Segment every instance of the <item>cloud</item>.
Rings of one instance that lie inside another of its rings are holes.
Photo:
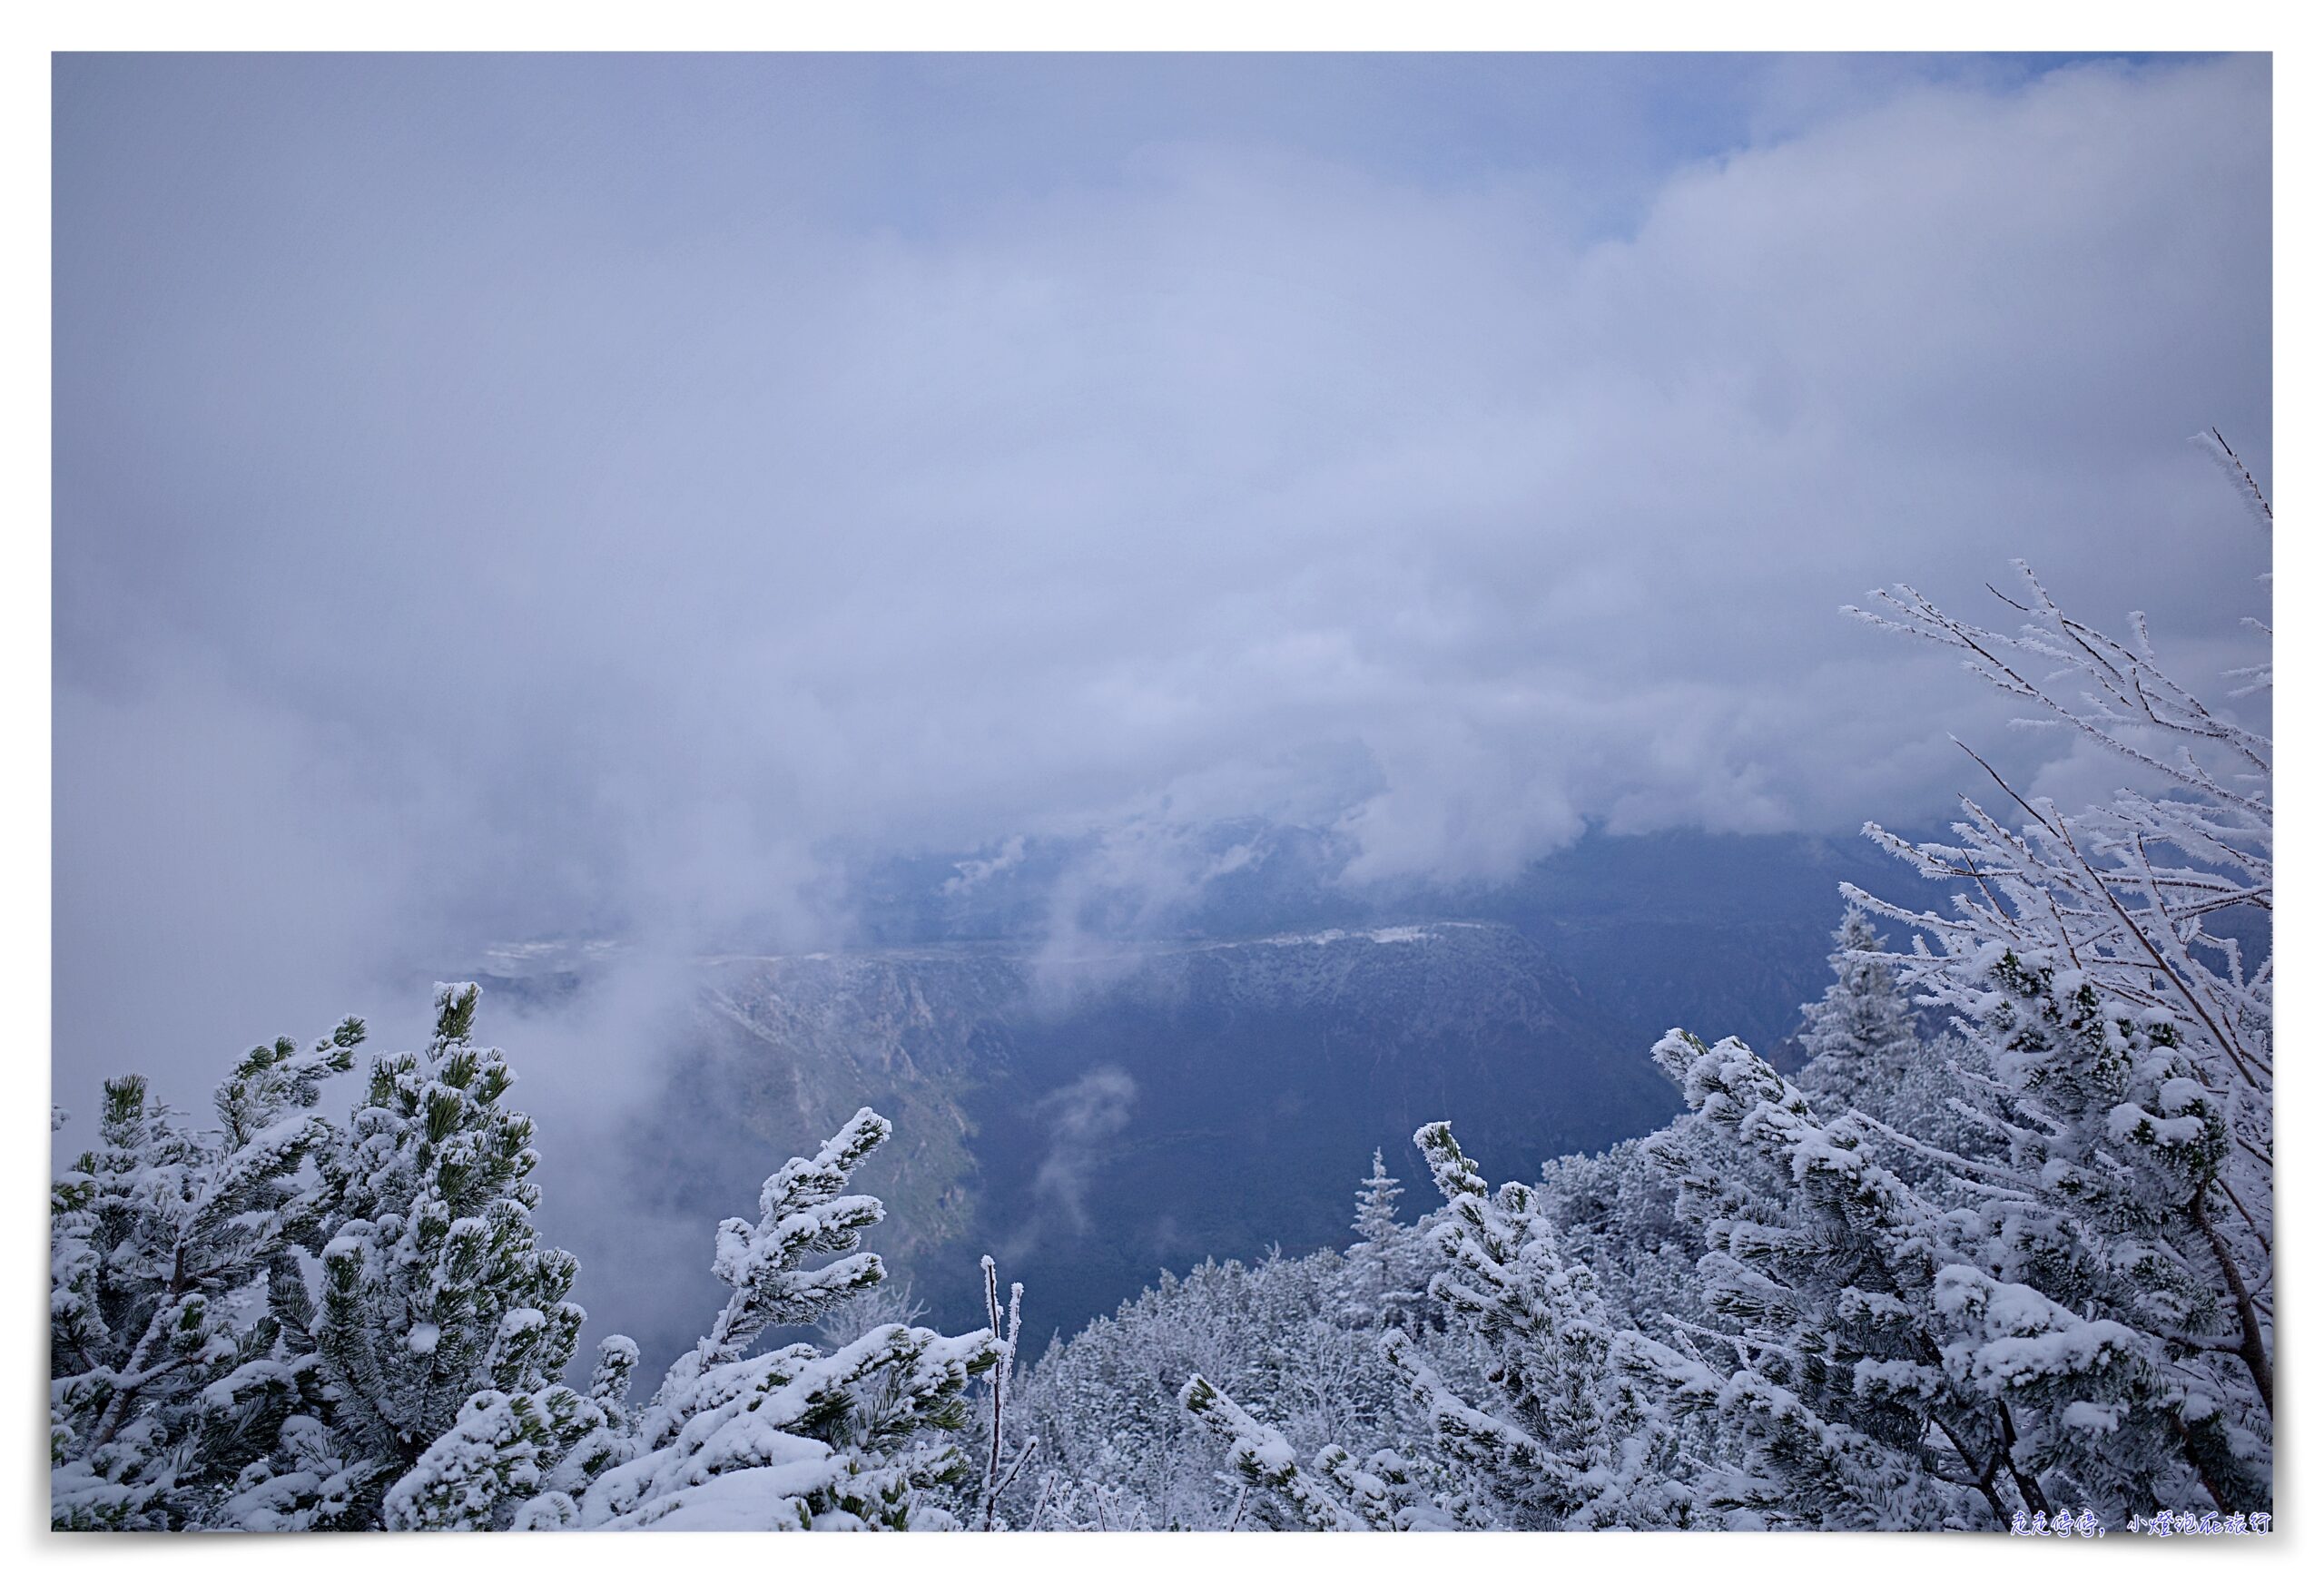
[[[613,936],[665,947],[824,945],[848,929],[834,850],[973,851],[957,883],[997,874],[1014,838],[1098,830],[1100,870],[1150,876],[1157,906],[1208,880],[1206,821],[1272,816],[1336,830],[1356,880],[1502,876],[1583,826],[1844,830],[1925,817],[1967,782],[1945,732],[1995,742],[2002,713],[1942,661],[1850,625],[1835,608],[1897,576],[1965,605],[2019,554],[2093,620],[2146,607],[2167,657],[2238,663],[2215,639],[2264,604],[2268,548],[2185,435],[2216,421],[2269,477],[2270,84],[2264,58],[2121,64],[1111,62],[1102,93],[1037,62],[66,61],[58,78],[55,484],[57,1061],[77,1082],[166,1039],[194,1081],[286,1019],[321,1026],[384,978],[459,969],[487,940]]]
[[[956,874],[940,884],[940,892],[949,897],[967,894],[986,881],[1016,867],[1023,860],[1027,850],[1023,835],[1013,835],[1004,841],[992,858],[966,860],[955,863]]]
[[[1035,1107],[1049,1129],[1050,1146],[1033,1177],[1033,1195],[1042,1212],[1010,1244],[1010,1257],[1021,1257],[1037,1243],[1044,1228],[1059,1221],[1075,1234],[1087,1234],[1090,1225],[1086,1196],[1094,1173],[1098,1168],[1103,1145],[1126,1127],[1137,1095],[1137,1084],[1125,1071],[1110,1066],[1098,1067],[1045,1096]]]

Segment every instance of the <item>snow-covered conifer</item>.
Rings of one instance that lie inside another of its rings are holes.
[[[1561,1257],[1588,1264],[1610,1309],[1634,1327],[1667,1341],[1704,1319],[1695,1266],[1704,1250],[1699,1228],[1676,1212],[1674,1183],[1660,1156],[1671,1133],[1693,1130],[1697,1119],[1687,1112],[1668,1126],[1642,1138],[1624,1140],[1596,1155],[1566,1156],[1545,1164],[1540,1190],[1543,1212],[1556,1227]]]
[[[1263,1497],[1263,1508],[1279,1507],[1280,1518],[1267,1525],[1327,1531],[1362,1531],[1372,1527],[1393,1528],[1393,1521],[1369,1522],[1342,1502],[1347,1488],[1337,1490],[1301,1467],[1291,1445],[1279,1431],[1265,1427],[1198,1373],[1188,1378],[1179,1398],[1187,1411],[1230,1443],[1229,1464],[1242,1482]],[[1345,1468],[1346,1452],[1333,1445],[1323,1453],[1334,1468]]]
[[[1978,1210],[1935,1204],[1876,1159],[1856,1117],[1821,1121],[1804,1095],[1736,1040],[1711,1047],[1675,1030],[1656,1050],[1701,1119],[1735,1145],[1710,1174],[1674,1161],[1684,1183],[1680,1208],[1703,1224],[1705,1303],[1720,1322],[1688,1357],[1659,1343],[1639,1351],[1640,1377],[1660,1378],[1683,1408],[1718,1414],[1741,1449],[1740,1470],[1712,1499],[1801,1526],[1908,1528],[2004,1525],[2010,1511],[2091,1503],[2107,1509],[2188,1499],[2205,1475],[2187,1435],[2191,1401],[2164,1347],[2084,1300],[2081,1284],[2009,1256],[2005,1225]]]
[[[1444,1264],[1431,1283],[1431,1293],[1447,1304],[1481,1352],[1490,1393],[1473,1401],[1452,1387],[1404,1331],[1392,1330],[1383,1338],[1384,1352],[1428,1416],[1445,1457],[1466,1470],[1505,1525],[1524,1528],[1657,1528],[1685,1525],[1691,1499],[1676,1473],[1673,1430],[1656,1398],[1621,1363],[1639,1339],[1607,1309],[1586,1266],[1560,1258],[1553,1228],[1534,1190],[1515,1182],[1492,1191],[1445,1123],[1436,1123],[1414,1135],[1449,1210],[1434,1234]]]
[[[566,1298],[578,1268],[569,1253],[541,1247],[531,1216],[538,1203],[532,1120],[501,1103],[513,1079],[501,1051],[475,1046],[470,1037],[480,991],[473,983],[438,986],[433,1035],[423,1050],[376,1057],[350,1126],[318,1157],[326,1197],[320,1264],[314,1281],[279,1279],[269,1294],[287,1356],[320,1381],[313,1416],[328,1430],[328,1453],[304,1421],[246,1472],[235,1502],[243,1522],[263,1526],[378,1527],[387,1493],[456,1422],[480,1391],[529,1399],[551,1387],[570,1360],[586,1314]]]
[[[1712,1047],[1676,1029],[1656,1047],[1656,1058],[1683,1088],[1696,1125],[1658,1134],[1656,1155],[1679,1185],[1679,1212],[1699,1226],[1706,1248],[1697,1273],[1712,1325],[1631,1354],[1633,1372],[1661,1383],[1679,1411],[1717,1419],[1715,1440],[1734,1465],[1700,1481],[1709,1505],[1753,1511],[1778,1525],[1830,1528],[1932,1529],[1982,1525],[2025,1501],[2014,1432],[2004,1410],[1945,1367],[1945,1348],[1955,1337],[1934,1301],[1938,1273],[1962,1257],[1946,1218],[1864,1151],[1857,1133],[1821,1124],[1806,1096],[1737,1040]]]
[[[2031,1284],[2066,1307],[2131,1327],[2180,1399],[2176,1450],[2146,1470],[2163,1483],[2191,1469],[2219,1506],[2265,1504],[2273,1447],[2273,959],[2249,959],[2247,944],[2272,916],[2272,743],[2266,735],[2211,707],[2164,673],[2140,615],[2125,644],[2076,621],[2022,565],[2019,632],[1997,633],[1952,616],[1907,587],[1886,592],[1874,623],[1956,651],[1973,674],[2030,707],[2038,721],[2111,754],[2145,785],[2075,815],[2017,791],[1999,770],[1976,760],[2010,809],[2006,820],[1965,797],[1953,843],[1911,843],[1868,826],[1875,838],[1929,877],[1961,880],[1950,916],[1856,899],[1914,931],[1913,949],[1888,960],[1925,1003],[1946,1009],[1975,1060],[1968,1094],[1977,1138],[1941,1149],[1909,1133],[1891,1141],[1944,1169],[1986,1224],[1994,1274]],[[2085,1440],[2127,1455],[2122,1436],[2093,1421]],[[2250,693],[2268,685],[2264,664],[2238,673]],[[2102,1482],[2102,1458],[2085,1471]]]
[[[1390,1241],[1398,1224],[1395,1204],[1403,1191],[1397,1178],[1387,1173],[1383,1150],[1374,1148],[1371,1175],[1363,1180],[1352,1228],[1355,1233],[1359,1245],[1377,1245]]]
[[[624,1454],[583,1490],[570,1519],[586,1527],[732,1529],[949,1527],[951,1514],[925,1497],[968,1476],[971,1462],[947,1436],[968,1421],[963,1394],[970,1379],[999,1362],[1002,1343],[988,1330],[952,1338],[902,1322],[879,1325],[827,1354],[804,1342],[750,1355],[764,1329],[812,1324],[829,1305],[875,1286],[884,1274],[877,1255],[858,1251],[862,1231],[882,1217],[878,1199],[845,1192],[853,1170],[891,1131],[885,1118],[862,1109],[812,1158],[794,1158],[765,1180],[756,1224],[735,1217],[721,1224],[714,1267],[734,1292],[700,1342],[671,1366]],[[843,1255],[818,1267],[803,1263],[816,1254]],[[533,1509],[542,1527],[557,1513]]]
[[[1276,1430],[1311,1469],[1326,1447],[1342,1446],[1365,1466],[1385,1454],[1416,1490],[1438,1488],[1429,1427],[1378,1352],[1378,1310],[1368,1306],[1351,1318],[1355,1261],[1328,1248],[1301,1259],[1269,1256],[1252,1264],[1207,1262],[1150,1288],[1050,1349],[1027,1374],[1013,1408],[1040,1446],[1004,1507],[1013,1527],[1218,1529],[1266,1524],[1275,1509],[1250,1490],[1230,1464],[1233,1436],[1222,1437],[1180,1405],[1181,1388],[1195,1374]],[[1395,1271],[1425,1267],[1422,1227],[1400,1224],[1383,1250]],[[1431,1328],[1429,1342],[1458,1342]]]
[[[297,1253],[316,1242],[326,1195],[304,1166],[334,1132],[315,1110],[322,1080],[349,1069],[364,1028],[354,1018],[303,1051],[288,1039],[251,1049],[215,1095],[216,1129],[197,1132],[152,1097],[142,1077],[107,1082],[99,1142],[53,1188],[51,1338],[52,1519],[58,1527],[197,1527],[213,1525],[248,1450],[279,1431],[295,1366],[282,1362],[277,1328],[255,1297],[266,1283],[295,1277]]]
[[[1374,1331],[1391,1323],[1415,1324],[1418,1311],[1426,1306],[1425,1287],[1429,1257],[1426,1239],[1412,1234],[1413,1228],[1396,1219],[1396,1201],[1404,1192],[1397,1178],[1387,1173],[1383,1152],[1375,1148],[1370,1175],[1360,1182],[1352,1227],[1357,1238],[1348,1249],[1339,1283],[1344,1294],[1338,1310],[1342,1322]]]
[[[1851,904],[1833,938],[1836,948],[1829,959],[1835,976],[1821,999],[1800,1008],[1805,1021],[1798,1038],[1808,1060],[1798,1077],[1798,1086],[1828,1113],[1885,1105],[1922,1053],[1909,998],[1879,953],[1886,946],[1862,906]],[[1896,1119],[1876,1109],[1885,1121]]]

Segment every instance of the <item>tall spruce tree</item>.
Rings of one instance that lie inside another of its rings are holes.
[[[1896,1119],[1887,1113],[1921,1053],[1912,1007],[1882,953],[1886,946],[1861,905],[1851,904],[1833,937],[1836,948],[1829,959],[1835,977],[1819,1001],[1801,1007],[1804,1022],[1798,1039],[1808,1060],[1799,1075],[1798,1086],[1829,1113],[1867,1106],[1886,1120]]]
[[[1398,1224],[1395,1204],[1403,1191],[1397,1178],[1387,1174],[1383,1150],[1374,1149],[1371,1173],[1361,1184],[1352,1229],[1356,1233],[1357,1245],[1379,1246],[1392,1240]]]
[[[1424,1243],[1396,1217],[1396,1202],[1404,1192],[1398,1179],[1387,1173],[1383,1151],[1375,1148],[1370,1175],[1360,1182],[1352,1227],[1357,1239],[1349,1246],[1338,1283],[1344,1293],[1337,1311],[1343,1323],[1375,1330],[1389,1323],[1412,1323],[1425,1301],[1426,1254]]]

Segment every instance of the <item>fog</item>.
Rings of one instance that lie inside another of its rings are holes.
[[[1584,830],[1841,831],[1930,819],[1969,781],[1946,731],[1991,732],[2001,717],[1953,667],[1837,614],[1891,579],[1973,609],[2014,555],[2102,624],[2144,608],[2167,659],[2195,679],[2248,661],[2270,550],[2187,436],[2216,423],[2270,479],[2270,69],[2263,59],[2035,62],[1751,58],[522,59],[64,56],[55,69],[54,1080],[77,1111],[101,1073],[137,1067],[190,1104],[241,1047],[362,1010],[389,1044],[418,1037],[427,977],[472,969],[496,940],[619,939],[626,966],[579,1017],[541,1023],[524,1097],[576,1133],[608,1117],[639,1080],[691,953],[844,941],[849,853],[955,852],[970,886],[1042,836],[1100,831],[1110,884],[1148,885],[1164,910],[1222,861],[1188,834],[1240,817],[1330,828],[1350,843],[1346,882],[1502,878]],[[2103,791],[2061,742],[2010,739],[2010,761],[2048,791]],[[1070,1150],[1054,1179],[1059,1214],[1078,1214]]]

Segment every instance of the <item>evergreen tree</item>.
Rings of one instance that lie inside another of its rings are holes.
[[[1531,1529],[1672,1527],[1688,1522],[1690,1499],[1675,1473],[1673,1430],[1659,1401],[1621,1363],[1640,1341],[1608,1310],[1587,1267],[1560,1258],[1554,1229],[1533,1189],[1512,1182],[1493,1192],[1462,1151],[1448,1125],[1438,1122],[1414,1135],[1448,1207],[1434,1238],[1443,1263],[1429,1288],[1468,1331],[1485,1364],[1487,1392],[1473,1401],[1452,1386],[1405,1332],[1390,1330],[1382,1350],[1427,1413],[1445,1458],[1466,1470],[1501,1525]]]
[[[1425,1305],[1426,1253],[1424,1241],[1407,1234],[1411,1229],[1396,1219],[1396,1202],[1403,1191],[1397,1178],[1387,1174],[1383,1152],[1375,1148],[1370,1175],[1361,1181],[1352,1228],[1357,1236],[1347,1251],[1339,1283],[1345,1293],[1337,1312],[1343,1323],[1373,1331],[1390,1323],[1418,1324],[1417,1315]]]
[[[1311,1460],[1330,1446],[1351,1447],[1362,1461],[1384,1452],[1401,1460],[1412,1480],[1435,1488],[1429,1427],[1378,1352],[1378,1312],[1354,1301],[1363,1276],[1356,1258],[1325,1249],[1302,1259],[1270,1256],[1253,1264],[1206,1263],[1179,1276],[1172,1274],[1049,1351],[1027,1375],[1015,1409],[1041,1442],[1009,1509],[1012,1527],[1220,1529],[1269,1525],[1281,1510],[1249,1489],[1231,1464],[1232,1440],[1180,1405],[1183,1385],[1195,1375],[1283,1434],[1296,1454]],[[1427,1262],[1421,1227],[1398,1224],[1374,1249],[1392,1271],[1420,1271]],[[1431,1345],[1452,1340],[1433,1330],[1423,1332]]]
[[[1398,1179],[1386,1173],[1383,1150],[1375,1148],[1370,1175],[1363,1180],[1352,1228],[1356,1234],[1358,1246],[1377,1247],[1391,1242],[1397,1224],[1395,1202],[1403,1193]]]
[[[580,1524],[579,1493],[590,1480],[614,1464],[631,1447],[625,1391],[637,1352],[627,1337],[613,1336],[603,1342],[587,1395],[560,1384],[511,1392],[496,1389],[478,1392],[463,1404],[451,1428],[437,1439],[387,1494],[383,1525],[392,1529],[531,1530],[571,1528]]]
[[[1886,1120],[1896,1119],[1883,1113],[1921,1054],[1912,1007],[1880,952],[1886,945],[1861,906],[1851,904],[1834,937],[1836,948],[1829,959],[1835,978],[1820,1000],[1800,1008],[1805,1022],[1798,1038],[1808,1059],[1797,1085],[1828,1113],[1837,1114],[1850,1108],[1871,1107]]]
[[[566,1298],[578,1267],[569,1253],[541,1247],[530,1216],[538,1204],[532,1120],[501,1103],[513,1079],[502,1052],[470,1042],[479,991],[474,983],[437,986],[434,1032],[425,1049],[375,1058],[350,1126],[319,1155],[326,1204],[318,1279],[278,1279],[269,1292],[282,1360],[300,1370],[311,1408],[267,1455],[245,1470],[235,1513],[245,1526],[379,1527],[388,1490],[410,1471],[481,1391],[531,1401],[552,1386],[571,1358],[586,1314]]]
[[[749,1355],[765,1329],[814,1324],[837,1302],[871,1293],[883,1271],[856,1240],[882,1214],[877,1199],[844,1193],[852,1171],[890,1132],[884,1119],[862,1110],[813,1159],[793,1159],[766,1181],[758,1221],[723,1224],[714,1264],[734,1295],[643,1409],[627,1399],[638,1351],[625,1336],[606,1339],[586,1392],[559,1383],[586,1315],[567,1300],[575,1261],[537,1243],[531,1120],[501,1104],[512,1078],[501,1054],[471,1042],[477,986],[438,986],[435,1033],[425,1050],[378,1058],[345,1130],[316,1113],[322,1079],[350,1070],[364,1028],[355,1019],[303,1053],[287,1040],[252,1050],[217,1095],[218,1129],[193,1131],[129,1077],[108,1084],[100,1144],[58,1180],[52,1194],[52,1522],[61,1528],[944,1527],[950,1514],[926,1498],[970,1471],[949,1436],[967,1421],[961,1393],[1002,1352],[989,1332],[949,1338],[905,1322],[877,1322],[825,1354],[804,1343]]]
[[[1698,1123],[1688,1112],[1665,1128],[1639,1139],[1625,1140],[1595,1155],[1569,1155],[1545,1165],[1541,1187],[1543,1212],[1555,1227],[1561,1256],[1588,1265],[1610,1309],[1649,1335],[1671,1342],[1706,1318],[1695,1268],[1704,1250],[1699,1228],[1677,1212],[1677,1185],[1664,1159],[1674,1135],[1694,1131]]]
[[[2164,1344],[2111,1314],[2089,1273],[2016,1256],[2016,1216],[1935,1204],[1876,1160],[1851,1118],[1824,1124],[1804,1096],[1737,1040],[1712,1047],[1676,1031],[1656,1051],[1710,1130],[1734,1145],[1709,1163],[1673,1159],[1683,1178],[1680,1209],[1703,1224],[1705,1303],[1722,1325],[1689,1356],[1658,1344],[1637,1352],[1640,1376],[1659,1379],[1686,1410],[1717,1414],[1741,1453],[1739,1472],[1713,1487],[1714,1502],[1758,1509],[1774,1520],[1818,1528],[2004,1526],[2014,1510],[2087,1504],[2110,1512],[2195,1499],[2208,1478],[2196,1407]]]
[[[282,1394],[277,1327],[250,1298],[265,1281],[295,1273],[297,1253],[317,1244],[324,1195],[302,1167],[334,1135],[315,1110],[321,1081],[350,1067],[363,1026],[351,1019],[303,1052],[287,1039],[251,1050],[214,1096],[218,1128],[197,1133],[150,1096],[144,1078],[132,1075],[106,1083],[99,1144],[53,1187],[51,1337],[52,1520],[58,1527],[186,1528],[213,1523],[245,1450],[280,1428]]]
[[[1654,1152],[1679,1185],[1678,1211],[1699,1227],[1705,1248],[1697,1274],[1710,1326],[1633,1353],[1633,1371],[1668,1389],[1678,1410],[1714,1420],[1705,1427],[1722,1470],[1701,1481],[1709,1505],[1752,1511],[1776,1525],[1817,1528],[1931,1529],[1978,1525],[2024,1499],[2014,1486],[2014,1436],[1984,1394],[1955,1379],[1944,1362],[1953,1330],[1934,1304],[1938,1273],[1957,1257],[1952,1227],[1893,1174],[1866,1156],[1854,1133],[1820,1125],[1807,1096],[1736,1040],[1711,1047],[1676,1029],[1657,1047],[1656,1058],[1683,1088],[1695,1122],[1658,1136]],[[1982,1515],[1963,1503],[1974,1489],[1992,1505]]]
[[[926,1497],[970,1474],[971,1462],[947,1436],[968,1421],[963,1394],[970,1380],[1000,1362],[1002,1342],[987,1330],[952,1338],[905,1323],[881,1324],[828,1354],[803,1342],[751,1356],[751,1349],[767,1327],[811,1325],[832,1304],[877,1286],[884,1273],[877,1255],[858,1251],[861,1232],[882,1216],[878,1199],[844,1192],[853,1170],[891,1131],[885,1118],[862,1109],[811,1159],[794,1158],[765,1181],[757,1224],[736,1218],[721,1224],[714,1268],[734,1293],[698,1344],[673,1364],[614,1464],[590,1480],[573,1508],[536,1506],[525,1514],[535,1526],[557,1526],[556,1519],[615,1528],[903,1528],[951,1526],[950,1513]],[[802,1261],[825,1253],[843,1256],[812,1269]]]
[[[1906,1131],[1887,1140],[1936,1169],[1988,1228],[1993,1272],[2127,1327],[2179,1399],[2176,1460],[2159,1450],[2139,1473],[2097,1458],[2081,1471],[2096,1487],[2167,1485],[2190,1471],[2221,1509],[2263,1503],[2270,1487],[2273,1433],[2273,959],[2250,960],[2231,919],[2272,917],[2272,742],[2207,705],[2162,671],[2140,615],[2126,644],[2075,621],[2023,565],[2019,632],[1997,633],[1949,615],[1907,587],[1886,593],[1876,624],[1953,649],[1987,683],[2119,760],[2158,792],[2126,791],[2077,816],[2018,792],[1998,770],[1976,761],[2024,822],[2014,827],[1965,797],[1952,842],[1908,843],[1872,828],[1874,836],[1927,876],[1963,881],[1949,916],[1860,901],[1915,930],[1915,950],[1888,959],[1923,1001],[1952,1010],[1955,1032],[1974,1054],[1966,1077],[1974,1138],[1945,1147]],[[2212,434],[2224,466],[2267,515],[2248,477]],[[2249,693],[2270,684],[2263,664],[2241,674]],[[2104,1447],[2129,1456],[2124,1436],[2108,1432]]]
[[[2156,1377],[2162,1418],[2143,1424],[2110,1419],[2102,1436],[2061,1430],[2055,1452],[2093,1499],[2147,1509],[2208,1499],[2229,1510],[2270,1503],[2272,1424],[2271,1329],[2240,1284],[2234,1244],[2213,1220],[2234,1212],[2226,1184],[2233,1141],[2228,1106],[2206,1084],[2176,1020],[2107,997],[2083,972],[2013,949],[1993,963],[1975,1032],[1993,1059],[1994,1075],[1979,1085],[1980,1108],[1998,1141],[1995,1163],[1956,1168],[1963,1196],[1974,1199],[1992,1273],[2035,1287],[2072,1310],[2123,1325]]]
[[[1229,1445],[1228,1464],[1246,1490],[1259,1497],[1255,1512],[1240,1500],[1231,1527],[1239,1526],[1246,1512],[1267,1527],[1322,1531],[1393,1531],[1450,1528],[1451,1519],[1415,1490],[1404,1461],[1393,1452],[1380,1451],[1362,1464],[1337,1444],[1325,1445],[1315,1457],[1313,1472],[1302,1467],[1288,1440],[1279,1431],[1265,1426],[1198,1373],[1189,1378],[1179,1395],[1182,1407]]]

